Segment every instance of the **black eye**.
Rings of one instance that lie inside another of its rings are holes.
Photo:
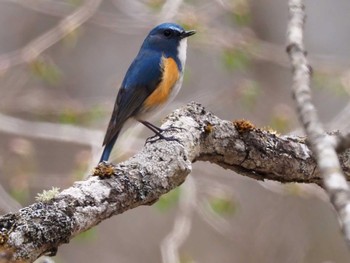
[[[163,35],[166,37],[170,37],[172,35],[172,31],[167,29],[168,30],[164,30]]]

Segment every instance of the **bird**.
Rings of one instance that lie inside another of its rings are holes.
[[[135,119],[151,130],[162,139],[171,139],[161,135],[162,129],[147,121],[150,116],[161,109],[176,96],[182,85],[184,69],[186,60],[187,42],[187,38],[195,34],[196,30],[186,30],[180,25],[173,23],[163,23],[153,28],[146,37],[137,55],[129,67],[126,73],[117,95],[107,130],[103,142],[103,151],[99,162],[108,162],[109,157],[116,141],[125,123],[130,119]]]

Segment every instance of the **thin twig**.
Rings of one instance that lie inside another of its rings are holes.
[[[6,72],[9,68],[25,63],[29,63],[36,59],[40,54],[63,38],[70,33],[80,26],[91,17],[98,8],[102,1],[103,0],[88,0],[79,8],[74,12],[61,20],[58,25],[48,31],[37,38],[30,42],[24,47],[20,49],[0,56],[0,72]]]
[[[304,0],[289,0],[289,11],[290,17],[287,34],[287,49],[293,69],[293,84],[292,88],[300,120],[305,130],[312,149],[315,155],[320,172],[323,177],[323,182],[333,205],[338,213],[344,235],[349,246],[350,244],[350,193],[349,188],[340,166],[337,154],[323,128],[311,99],[310,83],[311,69],[306,58],[306,53],[303,42],[303,30],[305,19]]]
[[[183,0],[167,0],[164,4],[161,11],[159,15],[159,22],[173,21],[174,17],[176,16],[180,7],[183,2]]]
[[[182,188],[179,207],[179,212],[175,219],[174,226],[172,230],[165,238],[162,242],[161,246],[162,262],[165,263],[177,263],[181,262],[179,253],[179,249],[184,242],[187,238],[190,232],[192,224],[192,216],[196,202],[196,186],[193,178],[189,177],[186,182]]]
[[[327,129],[331,131],[334,130],[350,130],[350,124],[348,120],[349,120],[350,116],[350,103],[348,103],[330,122],[327,126]]]
[[[334,146],[337,152],[341,152],[345,151],[345,150],[350,148],[350,133],[343,135],[339,133],[338,132],[337,136],[331,136],[331,139],[334,140],[333,148]]]
[[[254,32],[245,27],[244,30],[235,29],[235,35],[229,35],[226,29],[221,32],[217,29],[205,38],[197,39],[194,46],[199,45],[212,48],[216,48],[220,50],[229,48],[233,49],[242,46],[242,49],[253,59],[259,61],[265,61],[273,63],[283,67],[288,67],[288,62],[283,53],[283,48],[279,45],[259,39]],[[139,29],[148,28],[153,25],[150,16],[145,16],[147,9],[136,12],[130,11],[131,7],[124,7],[129,2],[113,1],[118,8],[125,8],[124,13],[135,14],[130,18],[122,18],[111,12],[105,12],[101,11],[95,12],[93,16],[87,22],[112,30],[114,32],[129,34],[139,32],[134,29]],[[65,17],[75,8],[68,3],[50,0],[6,0],[20,5],[31,10],[56,17]],[[347,71],[349,67],[348,61],[333,60],[323,58],[318,56],[314,56],[309,59],[317,64],[316,71],[323,73],[341,74]],[[179,9],[180,0],[174,1],[167,1],[160,12],[160,17],[159,22],[167,21],[167,17],[170,17],[169,21],[175,16],[175,12],[171,12],[171,8],[166,7],[172,5]],[[212,6],[204,8],[196,8],[196,11],[201,10],[198,15],[213,19],[212,15],[205,14],[206,10],[214,8]],[[231,9],[231,5],[227,2],[217,0],[216,3],[226,11]],[[246,45],[255,48],[245,48],[241,44]],[[170,14],[163,17],[162,13],[167,14],[166,9]],[[143,13],[144,18],[138,14]],[[221,12],[218,16],[222,16]]]
[[[75,6],[66,1],[44,0],[28,0],[24,1],[20,0],[3,0],[13,3],[17,4],[23,7],[36,12],[56,17],[65,17],[71,14],[76,8]],[[109,28],[109,27],[128,26],[128,21],[121,19],[113,13],[100,11],[96,10],[93,16],[86,22],[95,24],[96,25]]]
[[[26,136],[32,138],[38,138],[46,140],[50,140],[86,145],[91,146],[100,147],[103,136],[103,132],[86,128],[71,125],[63,124],[59,124],[43,122],[36,122],[24,120],[2,114],[0,112],[0,132],[8,133],[19,136]]]
[[[9,193],[4,189],[2,185],[0,185],[0,208],[4,213],[14,212],[18,210],[22,207],[20,203],[18,203],[15,199],[11,197]]]

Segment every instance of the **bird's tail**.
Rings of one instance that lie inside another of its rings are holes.
[[[119,131],[105,146],[99,162],[108,161],[110,155],[114,145],[118,137],[119,133]]]

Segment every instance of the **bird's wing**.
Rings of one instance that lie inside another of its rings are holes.
[[[103,145],[105,145],[112,141],[119,132],[127,119],[135,115],[149,95],[153,92],[161,81],[162,77],[161,56],[150,52],[142,52],[144,53],[139,53],[129,68],[117,96],[113,111],[107,130],[104,140]]]

